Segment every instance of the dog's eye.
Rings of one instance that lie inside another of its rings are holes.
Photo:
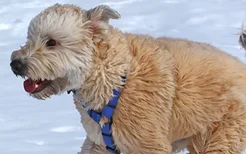
[[[51,39],[46,42],[46,46],[50,47],[51,46],[56,46],[57,42],[55,40]]]

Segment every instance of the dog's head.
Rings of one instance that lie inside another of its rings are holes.
[[[115,11],[107,6],[102,5],[87,11],[73,5],[64,5],[56,4],[48,8],[35,17],[29,24],[27,40],[26,44],[18,50],[12,53],[10,65],[14,74],[21,76],[25,78],[24,85],[25,90],[34,97],[40,99],[44,99],[52,95],[64,92],[73,89],[77,89],[81,87],[86,79],[90,74],[93,63],[93,56],[96,49],[95,41],[99,41],[107,32],[109,18],[116,19],[121,16]]]

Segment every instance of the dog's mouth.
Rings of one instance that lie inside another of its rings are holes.
[[[29,78],[26,80],[25,80],[23,84],[24,84],[24,88],[26,92],[33,94],[41,91],[51,84],[51,80],[45,80],[47,79],[43,80],[33,80]]]
[[[43,99],[48,98],[52,95],[57,94],[64,92],[65,92],[66,88],[69,84],[69,83],[66,77],[60,78],[60,77],[53,80],[45,79],[40,79],[36,80],[32,79],[29,77],[28,79],[24,81],[23,85],[26,92],[30,94],[30,96],[31,96],[38,99]],[[69,86],[68,88],[70,88]]]

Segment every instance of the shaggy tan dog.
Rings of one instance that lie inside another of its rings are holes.
[[[82,105],[100,112],[103,107],[111,98],[113,89],[121,89],[121,95],[116,109],[113,116],[112,134],[117,147],[122,153],[133,154],[169,154],[173,151],[187,147],[191,154],[240,154],[246,146],[246,66],[237,59],[210,45],[181,39],[163,38],[156,39],[149,36],[124,33],[114,28],[108,24],[109,19],[118,19],[121,15],[107,6],[100,6],[87,11],[73,5],[62,5],[56,4],[43,11],[30,22],[26,45],[12,54],[11,65],[14,74],[29,78],[24,82],[24,88],[32,96],[39,99],[45,99],[54,94],[59,94],[72,89],[76,90],[74,97],[76,107],[81,115],[81,121],[87,133],[87,138],[82,148],[81,154],[107,154],[99,126],[88,115]],[[123,89],[122,85],[121,76],[126,76],[126,82]],[[109,119],[103,117],[100,122],[101,126]]]

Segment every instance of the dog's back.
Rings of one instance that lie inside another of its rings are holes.
[[[234,144],[239,141],[241,144],[236,145],[242,149],[245,147],[246,133],[246,66],[236,58],[210,45],[181,39],[161,38],[159,40],[160,44],[166,48],[174,57],[176,65],[176,81],[177,85],[176,90],[176,96],[174,100],[171,132],[173,141],[184,138],[193,136],[192,139],[194,145],[191,150],[195,147],[198,149],[202,149],[207,146],[205,142],[202,146],[199,141],[203,141],[207,140],[211,146],[220,137],[222,148],[226,148],[231,151],[228,140]]]

